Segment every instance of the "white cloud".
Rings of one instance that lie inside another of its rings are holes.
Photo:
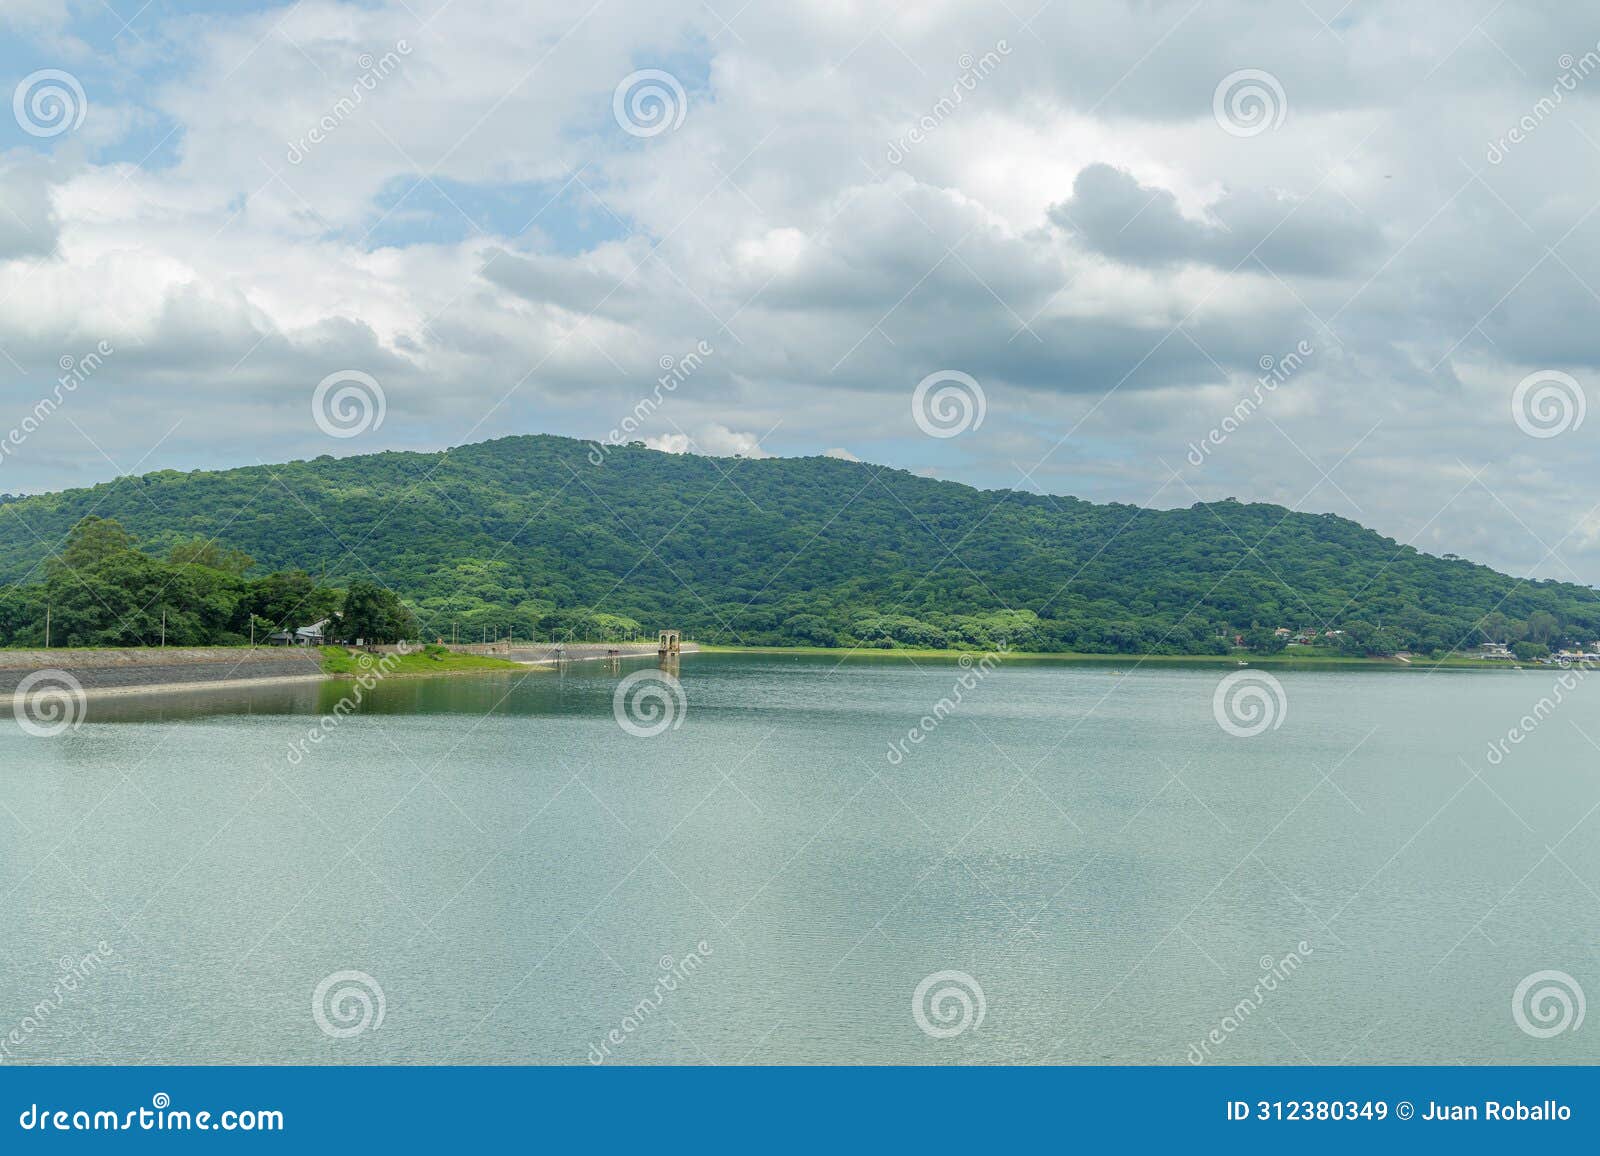
[[[693,447],[693,443],[687,434],[676,433],[653,436],[644,439],[645,445],[652,449],[665,453],[678,454],[689,453]]]
[[[68,20],[68,9],[67,0],[7,0],[4,10],[0,12],[0,24],[6,23],[35,35],[46,34],[56,34],[65,28]]]
[[[0,154],[0,260],[46,256],[53,252],[57,241],[57,226],[47,166],[24,152]]]
[[[648,437],[644,439],[646,445],[653,449],[676,454],[689,453],[720,457],[735,456],[760,459],[773,456],[762,448],[757,435],[734,431],[723,425],[714,423],[702,427],[693,435],[681,432]]]

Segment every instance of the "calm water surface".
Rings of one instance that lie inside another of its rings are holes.
[[[1557,968],[1600,995],[1600,730],[1600,678],[1561,691],[1555,710],[1527,719],[1560,672],[1277,672],[1288,703],[1278,727],[1249,738],[1226,733],[1212,712],[1221,670],[1005,662],[900,757],[887,752],[954,690],[964,669],[948,662],[686,655],[682,726],[650,739],[626,735],[612,716],[617,680],[654,663],[576,664],[561,672],[386,682],[296,763],[287,754],[349,688],[336,683],[95,702],[82,728],[49,740],[0,723],[0,1038],[17,1026],[5,1061],[586,1061],[613,1030],[610,1056],[624,1062],[1183,1062],[1212,1031],[1219,1063],[1600,1059],[1600,1031],[1534,1038],[1513,1021],[1512,994],[1525,975]],[[347,969],[367,973],[383,992],[382,1026],[349,1038],[330,1038],[311,1013],[318,982]],[[926,1035],[913,1016],[913,993],[927,975],[963,971],[983,990],[983,1022],[951,1039]],[[59,965],[105,943],[107,959],[67,991]],[[694,952],[701,962],[652,1006],[662,974]],[[1516,726],[1526,734],[1504,757],[1487,753]]]

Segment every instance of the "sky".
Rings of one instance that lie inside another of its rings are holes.
[[[0,5],[0,194],[0,492],[40,492],[160,469],[192,470],[394,449],[432,450],[517,433],[644,441],[668,453],[850,456],[969,484],[1171,508],[1231,496],[1344,515],[1431,553],[1455,553],[1522,575],[1600,583],[1600,414],[1584,419],[1600,366],[1600,15],[1577,5],[1499,2],[1001,2],[385,0],[261,3],[185,0],[4,0]]]

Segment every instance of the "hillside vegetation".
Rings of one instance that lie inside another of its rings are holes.
[[[1240,633],[1261,650],[1275,649],[1272,627],[1342,631],[1346,649],[1444,651],[1491,639],[1539,646],[1600,638],[1600,595],[1592,588],[1550,581],[1524,582],[1463,560],[1426,555],[1342,518],[1228,500],[1164,512],[1011,491],[985,491],[866,464],[825,458],[733,460],[616,447],[591,463],[589,444],[545,435],[505,438],[434,454],[393,452],[209,472],[164,471],[67,492],[5,501],[0,517],[0,642],[36,645],[47,559],[86,514],[113,520],[135,538],[138,551],[177,568],[184,580],[150,580],[136,634],[147,635],[161,609],[198,621],[192,604],[214,595],[212,557],[184,560],[211,540],[210,553],[235,558],[236,587],[275,574],[326,613],[338,598],[326,591],[364,581],[390,587],[409,603],[425,636],[476,638],[484,631],[600,638],[671,625],[707,642],[930,647],[1010,645],[1031,650],[1140,653],[1222,653]],[[206,620],[214,642],[251,619],[219,603]],[[53,572],[64,593],[79,575],[62,573],[58,558]],[[293,616],[280,598],[263,617]]]

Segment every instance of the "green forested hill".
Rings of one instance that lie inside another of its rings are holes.
[[[9,584],[8,644],[28,642],[41,564],[86,514],[116,520],[150,553],[162,555],[199,535],[250,556],[256,573],[301,568],[337,587],[368,578],[392,587],[413,606],[426,632],[476,637],[480,629],[595,634],[628,626],[677,626],[703,640],[755,643],[987,646],[1004,639],[1029,649],[1186,653],[1219,652],[1240,632],[1264,647],[1272,627],[1343,629],[1364,648],[1432,650],[1521,637],[1534,644],[1600,638],[1600,593],[1557,582],[1522,582],[1470,562],[1427,556],[1341,518],[1228,501],[1165,512],[970,487],[865,464],[825,458],[738,460],[662,454],[639,447],[613,447],[602,457],[588,443],[541,436],[506,438],[434,454],[387,453],[213,472],[162,472],[0,505],[0,579]]]

